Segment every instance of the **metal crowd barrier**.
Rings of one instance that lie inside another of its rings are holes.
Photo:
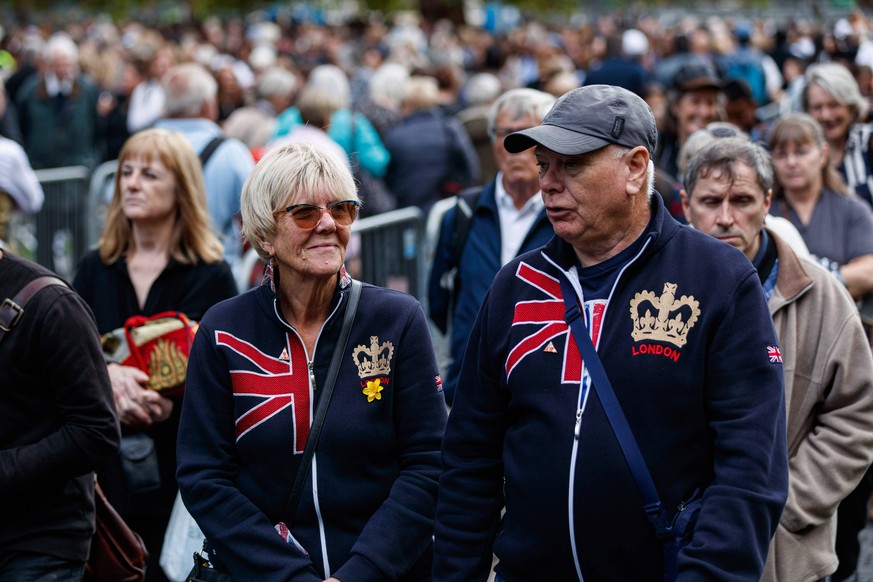
[[[12,242],[17,252],[56,272],[63,278],[72,279],[79,260],[90,244],[88,203],[90,170],[84,165],[40,170],[35,172],[45,194],[45,200],[41,211],[30,217],[18,216],[12,226]]]
[[[346,266],[352,276],[365,282],[409,293],[422,302],[426,297],[426,264],[424,237],[424,220],[421,210],[415,207],[409,207],[362,219],[354,223],[352,229],[352,239],[347,250]]]

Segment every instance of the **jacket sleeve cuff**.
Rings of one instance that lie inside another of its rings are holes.
[[[353,554],[346,563],[331,575],[342,582],[377,582],[384,581],[386,577],[385,573],[381,572],[371,561],[359,554]]]

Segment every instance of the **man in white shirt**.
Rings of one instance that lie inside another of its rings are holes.
[[[494,180],[482,188],[462,193],[458,198],[458,204],[448,210],[442,218],[428,288],[429,315],[439,329],[450,336],[450,359],[442,379],[447,402],[451,404],[467,339],[484,296],[498,270],[517,255],[544,245],[555,233],[546,217],[540,192],[538,167],[532,150],[511,154],[503,146],[503,139],[511,133],[539,125],[556,100],[552,95],[532,89],[513,89],[500,96],[491,107],[488,119],[488,128],[498,172]]]

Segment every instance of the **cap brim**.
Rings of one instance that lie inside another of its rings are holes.
[[[517,153],[535,146],[540,145],[561,155],[579,155],[602,148],[612,143],[604,139],[583,134],[557,126],[546,124],[511,134],[504,139],[504,148],[511,153]]]
[[[721,90],[723,89],[724,85],[721,80],[713,78],[700,78],[685,82],[679,85],[679,91],[684,93],[694,91],[706,89]]]

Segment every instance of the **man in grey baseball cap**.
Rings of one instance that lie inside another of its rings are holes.
[[[542,125],[509,135],[504,142],[504,147],[510,152],[516,153],[537,145],[541,145],[557,153],[565,155],[579,155],[605,146],[611,143],[631,148],[638,146],[645,146],[651,158],[654,154],[657,142],[657,129],[652,111],[643,99],[628,91],[613,85],[592,85],[568,92],[557,101],[545,118]]]
[[[547,245],[517,257],[498,272],[470,332],[442,448],[443,468],[435,524],[433,581],[485,581],[496,554],[496,581],[573,580],[758,580],[787,495],[788,479],[781,355],[756,271],[741,251],[675,222],[652,187],[657,136],[653,114],[640,97],[616,86],[592,85],[570,91],[557,101],[540,125],[508,135],[503,146],[511,152],[534,147],[544,206],[557,235]],[[602,378],[579,349],[588,335],[606,374]],[[625,418],[625,431],[614,430],[616,416]],[[610,392],[616,405],[605,411]]]

